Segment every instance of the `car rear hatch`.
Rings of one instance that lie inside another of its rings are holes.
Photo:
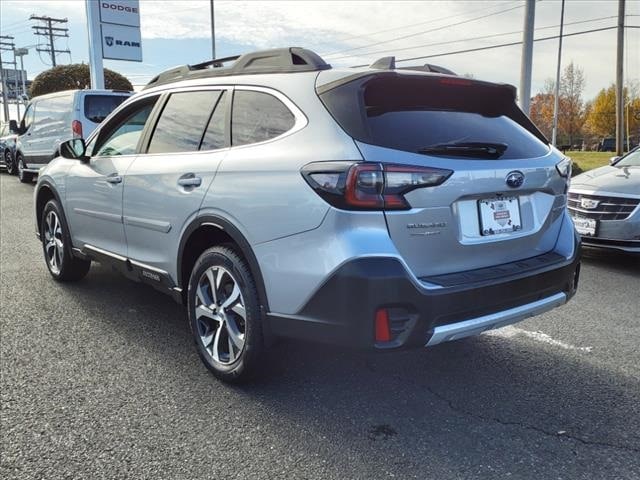
[[[337,121],[355,140],[367,164],[376,165],[384,179],[382,194],[389,233],[398,251],[416,276],[424,278],[500,265],[538,256],[553,250],[560,230],[560,216],[566,204],[567,178],[570,164],[559,152],[550,148],[545,138],[515,104],[514,87],[442,75],[412,74],[391,71],[369,75],[326,89],[319,89],[320,98]],[[391,197],[387,192],[401,193]]]

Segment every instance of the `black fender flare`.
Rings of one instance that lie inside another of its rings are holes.
[[[263,311],[264,316],[269,311],[268,302],[264,281],[259,264],[251,246],[247,240],[237,227],[227,220],[222,217],[211,214],[206,214],[196,218],[186,227],[180,240],[177,262],[178,282],[179,287],[186,291],[187,286],[182,284],[182,260],[185,246],[193,233],[199,228],[203,226],[212,226],[219,229],[230,237],[239,248],[240,252],[247,261],[252,275],[255,281],[261,306],[264,310]]]
[[[43,188],[44,187],[48,188],[52,193],[55,200],[59,203],[64,222],[67,227],[69,234],[70,238],[73,238],[71,234],[70,226],[66,218],[66,214],[64,210],[64,206],[62,202],[58,192],[54,185],[48,180],[39,180],[39,181],[36,187],[37,189],[35,195],[35,206],[37,212],[37,207],[38,199],[40,195]],[[40,218],[36,218],[37,232],[38,238],[40,238],[41,220]]]

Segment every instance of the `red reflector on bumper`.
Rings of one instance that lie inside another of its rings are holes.
[[[380,309],[376,312],[375,321],[375,338],[376,342],[387,342],[391,340],[391,337],[389,325],[388,313],[386,309]]]

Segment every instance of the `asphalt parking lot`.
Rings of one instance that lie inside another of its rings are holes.
[[[85,280],[74,285],[53,283],[46,269],[34,231],[31,208],[33,187],[0,173],[1,435],[1,479],[107,478],[170,479],[326,478],[331,479],[426,478],[640,479],[640,258],[593,252],[584,259],[579,293],[570,304],[537,318],[475,338],[418,351],[373,355],[292,342],[279,342],[266,358],[263,378],[247,386],[227,386],[217,381],[201,364],[194,349],[182,307],[151,288],[128,281],[96,263]]]

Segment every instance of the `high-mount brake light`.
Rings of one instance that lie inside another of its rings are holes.
[[[456,78],[444,77],[438,80],[442,84],[453,85],[469,86],[473,85],[473,81],[464,79]]]
[[[366,162],[314,162],[303,167],[302,175],[309,184],[322,198],[335,207],[348,210],[407,210],[412,208],[404,196],[414,189],[438,186],[448,179],[453,172],[445,169],[406,165]]]

